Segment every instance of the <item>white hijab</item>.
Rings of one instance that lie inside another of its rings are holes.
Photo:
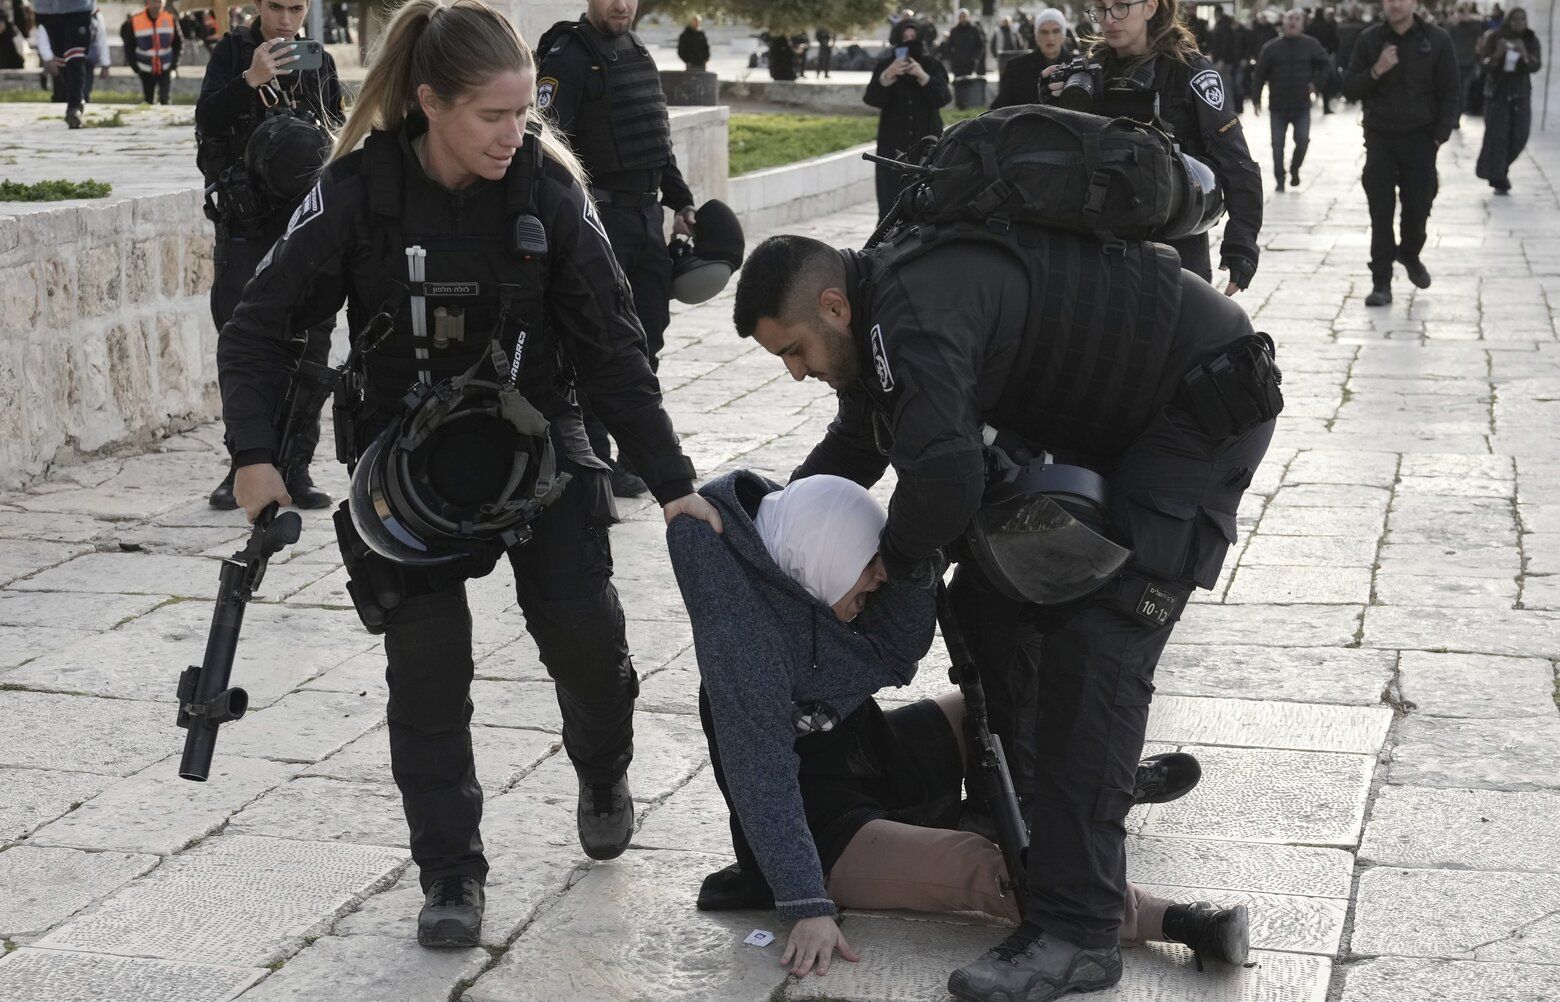
[[[1039,13],[1034,19],[1034,26],[1037,30],[1043,24],[1050,22],[1056,23],[1065,33],[1068,27],[1064,13],[1056,8],[1047,8]]]
[[[868,491],[854,482],[832,475],[818,475],[800,479],[762,499],[755,525],[766,548],[778,566],[820,602],[832,607],[849,592],[878,550],[880,534],[886,521],[886,512]]]

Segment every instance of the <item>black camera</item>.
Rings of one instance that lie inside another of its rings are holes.
[[[1086,56],[1078,56],[1058,68],[1052,77],[1060,76],[1063,80],[1062,89],[1052,102],[1071,111],[1090,112],[1103,90],[1103,70],[1100,64],[1093,62]]]

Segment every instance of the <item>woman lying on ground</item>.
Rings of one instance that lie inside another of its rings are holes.
[[[934,593],[887,579],[875,551],[887,514],[863,487],[842,478],[815,475],[782,488],[755,474],[741,470],[714,480],[699,490],[723,516],[723,534],[694,519],[674,519],[668,530],[669,553],[690,615],[701,678],[700,712],[718,785],[727,802],[737,863],[705,878],[698,900],[702,910],[774,907],[782,920],[794,921],[782,960],[794,974],[827,973],[835,950],[851,962],[858,959],[835,922],[839,907],[982,912],[1016,924],[1020,918],[998,846],[979,834],[958,830],[965,761],[963,707],[958,691],[884,711],[872,696],[882,688],[909,684],[934,638]],[[1120,936],[1124,946],[1155,940],[1183,942],[1205,957],[1243,964],[1247,949],[1247,910],[1171,902],[1130,884]],[[1188,788],[1156,791],[1156,803],[1179,796]]]

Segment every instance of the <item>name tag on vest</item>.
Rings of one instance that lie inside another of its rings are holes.
[[[432,298],[473,298],[481,295],[480,282],[423,282],[422,287],[423,295]]]

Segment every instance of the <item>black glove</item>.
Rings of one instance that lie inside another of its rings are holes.
[[[1229,271],[1230,278],[1242,291],[1248,287],[1256,270],[1255,262],[1244,256],[1232,254],[1223,254],[1219,268]]]
[[[929,556],[915,563],[911,569],[908,578],[913,585],[924,590],[933,590],[942,579],[950,563],[949,559],[942,549],[937,549]]]

